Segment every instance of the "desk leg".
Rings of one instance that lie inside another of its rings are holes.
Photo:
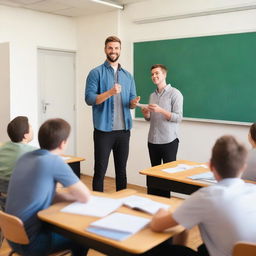
[[[80,171],[81,173],[80,168],[80,162],[74,162],[72,163],[68,163],[68,164],[72,169],[73,171],[78,177],[80,180]]]

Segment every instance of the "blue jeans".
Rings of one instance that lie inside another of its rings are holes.
[[[29,243],[31,244],[25,245],[19,244],[8,241],[8,242],[13,250],[18,253],[25,256],[45,256],[50,254],[56,252],[67,249],[71,250],[73,256],[84,256],[88,253],[88,248],[79,244],[74,241],[64,237],[56,233],[51,232],[46,230],[39,232],[39,234]]]

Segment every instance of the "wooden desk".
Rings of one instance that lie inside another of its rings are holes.
[[[78,157],[67,155],[62,155],[62,157],[68,157],[70,158],[64,161],[68,164],[69,164],[69,165],[77,176],[80,178],[81,171],[80,162],[85,160],[85,158]]]
[[[130,237],[122,241],[117,241],[99,236],[85,230],[91,222],[97,220],[97,217],[85,216],[60,212],[60,209],[67,205],[67,203],[58,203],[45,210],[39,212],[38,215],[41,220],[47,224],[49,228],[64,235],[105,254],[113,256],[125,256],[140,255],[146,256],[157,246],[170,238],[174,235],[184,230],[184,228],[180,226],[171,229],[164,233],[156,233],[147,228],[144,229]],[[110,194],[97,192],[93,192],[94,195],[104,196],[114,198],[119,198],[135,194],[153,199],[163,203],[170,204],[171,206],[170,211],[173,211],[183,200],[175,198],[170,199],[162,198],[155,196],[138,193],[134,190],[127,189]],[[119,212],[128,213],[149,218],[153,217],[148,214],[121,206],[117,211]]]
[[[142,170],[138,173],[145,175],[147,180],[147,188],[148,194],[151,194],[171,198],[171,191],[184,194],[191,194],[200,188],[205,186],[209,186],[209,184],[188,178],[188,177],[193,175],[210,171],[211,170],[199,167],[184,171],[175,173],[168,173],[161,171],[162,169],[175,167],[179,164],[196,165],[201,164],[199,163],[183,160],[179,160],[168,163],[149,168],[149,169]]]

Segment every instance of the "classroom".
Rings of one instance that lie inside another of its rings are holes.
[[[85,105],[83,97],[85,79],[90,69],[98,65],[104,61],[103,43],[106,36],[114,34],[122,39],[122,52],[120,62],[128,71],[133,72],[133,42],[215,35],[234,33],[251,32],[255,31],[256,24],[255,15],[255,6],[243,0],[231,1],[190,1],[186,0],[178,1],[160,0],[162,1],[140,1],[127,5],[124,10],[114,10],[109,12],[92,15],[73,17],[68,17],[1,5],[0,9],[1,33],[0,37],[2,62],[1,77],[5,77],[1,84],[1,117],[4,121],[1,126],[1,131],[5,129],[6,125],[10,119],[18,115],[24,114],[28,116],[35,130],[39,127],[37,67],[37,48],[76,52],[76,80],[75,84],[76,118],[75,122],[76,140],[75,154],[83,156],[87,159],[82,171],[92,176],[93,168],[93,152],[91,108]],[[182,121],[180,129],[180,145],[177,159],[183,159],[200,162],[204,162],[208,160],[211,148],[216,138],[224,134],[231,134],[247,144],[248,125],[216,122]],[[128,183],[145,186],[145,178],[138,174],[138,170],[147,168],[150,164],[147,153],[147,143],[148,122],[134,119],[130,147],[130,153],[128,163]],[[170,20],[139,24],[133,22],[151,18],[164,17],[213,10],[229,9],[234,8],[232,12]],[[114,177],[113,164],[110,160],[107,176]],[[0,137],[1,142],[7,139]]]
[[[201,0],[130,0],[123,10],[111,8],[104,12],[100,10],[92,14],[88,13],[74,16],[62,15],[9,6],[4,5],[4,1],[0,1],[0,74],[1,78],[0,111],[1,120],[0,133],[0,142],[8,139],[5,134],[5,128],[9,120],[19,115],[27,115],[35,131],[37,131],[41,123],[40,109],[41,105],[40,99],[38,54],[40,50],[47,50],[73,53],[75,57],[74,74],[74,98],[75,105],[73,135],[74,155],[87,158],[82,164],[81,173],[92,176],[94,163],[92,109],[84,103],[84,89],[86,76],[91,69],[103,63],[105,59],[104,48],[104,39],[110,35],[117,35],[122,41],[122,49],[120,61],[124,68],[133,74],[134,70],[133,53],[133,43],[138,42],[231,34],[251,32],[256,32],[256,1],[236,0],[207,1]],[[233,135],[250,148],[247,138],[249,123],[243,122],[226,122],[222,120],[211,120],[189,119],[185,118],[180,125],[180,143],[177,158],[201,163],[209,161],[211,149],[216,139],[225,134]],[[148,156],[147,139],[149,124],[141,118],[135,118],[135,112],[131,134],[129,157],[127,164],[127,175],[128,183],[146,187],[145,175],[139,175],[139,171],[150,167],[150,161]],[[111,156],[106,176],[115,177],[113,160]],[[37,136],[31,145],[37,146]],[[154,84],[149,85],[154,91]],[[57,1],[52,1],[57,5]]]

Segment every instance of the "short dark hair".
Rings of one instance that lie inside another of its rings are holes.
[[[57,119],[50,119],[44,122],[41,126],[38,133],[38,139],[41,149],[53,150],[57,148],[64,141],[66,141],[70,133],[71,128],[68,122],[60,118],[55,118]]]
[[[240,171],[245,164],[247,156],[247,151],[245,147],[241,144],[232,136],[230,136],[226,135],[219,138],[216,142],[212,150],[211,164],[222,178],[232,178],[237,177]]]
[[[253,141],[256,143],[256,123],[253,123],[251,126],[249,132],[250,130],[250,135]]]
[[[25,134],[29,133],[29,125],[28,118],[25,116],[18,116],[15,118],[8,124],[7,129],[8,136],[9,136],[12,142],[18,143],[22,141],[24,137]]]
[[[168,70],[167,67],[162,64],[156,64],[152,66],[150,70],[152,71],[152,70],[156,68],[160,68],[161,70],[167,74]]]
[[[110,36],[106,38],[105,42],[105,46],[110,42],[116,42],[120,43],[121,46],[121,41],[118,37],[114,36]]]

